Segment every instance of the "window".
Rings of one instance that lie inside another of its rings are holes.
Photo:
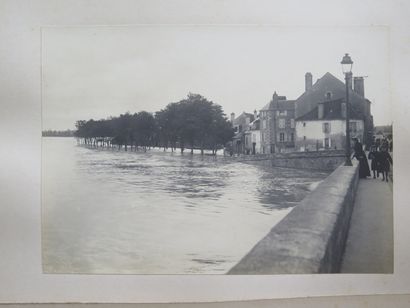
[[[330,100],[332,97],[332,92],[328,91],[329,92],[326,92],[325,96],[327,100]]]
[[[324,122],[326,123],[321,124],[323,125],[322,128],[323,132],[326,133],[330,133],[330,123]]]
[[[279,119],[279,128],[285,128],[285,119]]]
[[[264,119],[262,122],[262,129],[266,129],[267,128],[266,124],[266,120]]]
[[[306,140],[306,136],[303,136],[303,140]]]
[[[290,141],[293,142],[294,142],[294,133],[291,133],[290,136]]]
[[[280,137],[279,135],[280,139],[280,142],[284,142],[285,140],[285,134],[284,133],[280,133]]]
[[[290,126],[291,128],[295,128],[295,120],[294,119],[290,119]]]
[[[303,127],[307,126],[306,125],[306,122],[303,122]]]

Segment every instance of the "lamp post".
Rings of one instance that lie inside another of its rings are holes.
[[[346,96],[346,147],[346,151],[345,166],[352,166],[351,158],[350,137],[350,121],[349,116],[350,118],[349,109],[349,81],[351,81],[352,77],[352,70],[353,62],[348,53],[346,53],[341,62],[342,66],[343,73],[345,74]]]

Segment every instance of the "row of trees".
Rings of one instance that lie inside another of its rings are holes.
[[[74,135],[74,131],[72,130],[65,130],[61,131],[53,130],[44,130],[46,131],[42,131],[42,136],[45,137],[73,137]]]
[[[186,148],[190,148],[192,153],[194,149],[201,149],[201,154],[206,149],[212,150],[214,154],[218,148],[222,148],[233,136],[233,130],[221,107],[198,94],[189,94],[187,98],[175,103],[171,103],[161,110],[153,114],[143,111],[134,114],[126,113],[116,117],[100,120],[77,121],[75,136],[83,143],[94,146],[115,146],[137,150],[141,148],[145,150],[150,147],[159,147],[175,149],[179,147],[182,153]]]

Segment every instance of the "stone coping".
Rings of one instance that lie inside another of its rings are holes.
[[[297,274],[330,273],[339,272],[350,223],[350,219],[353,208],[354,200],[358,182],[358,164],[355,160],[352,167],[340,166],[318,185],[318,187],[307,196],[281,221],[260,241],[252,249],[241,261],[230,270],[227,274]]]

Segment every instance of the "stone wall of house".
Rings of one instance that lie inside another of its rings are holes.
[[[275,144],[275,125],[274,110],[269,110],[265,111],[261,111],[262,115],[261,116],[261,120],[264,124],[261,123],[261,134],[263,134],[263,138],[261,141],[261,146],[264,151],[265,154],[269,154],[271,151],[271,145]]]
[[[324,273],[334,273],[339,272],[346,243],[358,180],[358,165],[355,161],[353,167],[340,166],[332,173],[312,192],[303,200],[259,242],[252,249],[241,261],[230,270],[227,274],[301,274]]]

